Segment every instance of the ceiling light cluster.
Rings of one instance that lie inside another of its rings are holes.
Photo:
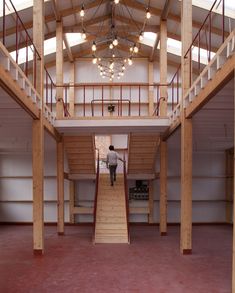
[[[126,37],[120,36],[117,31],[113,20],[111,17],[111,25],[109,33],[108,32],[106,36],[106,40],[98,40],[98,35],[93,42],[91,47],[92,55],[92,63],[97,64],[100,71],[102,78],[108,77],[112,82],[115,76],[119,79],[123,76],[126,68],[125,63],[131,66],[133,63],[133,59],[134,55],[139,53],[139,43],[135,43],[131,41]],[[145,11],[145,20],[141,29],[137,37],[139,41],[143,41],[144,37],[144,31],[147,20],[151,18],[150,7],[148,6]],[[130,52],[127,57],[122,57],[119,51],[119,45],[123,39],[130,44]],[[82,38],[85,40],[87,37],[87,31],[84,26],[85,8],[84,4],[81,5],[80,15],[82,23]],[[107,47],[108,51],[105,52],[105,58],[99,58],[97,51],[97,44],[99,45],[101,43],[107,43]],[[113,0],[113,5],[117,5],[121,2],[118,0]],[[125,6],[125,4],[121,3]]]

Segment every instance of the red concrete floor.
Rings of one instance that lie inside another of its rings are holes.
[[[220,293],[231,292],[232,229],[232,227],[223,225],[213,226],[193,226],[193,255],[181,256],[179,250],[179,226],[170,226],[168,236],[160,237],[156,226],[131,226],[131,245],[107,244],[92,245],[91,240],[92,228],[88,226],[67,226],[65,236],[57,236],[55,225],[45,227],[45,256],[32,256],[32,226],[8,226],[2,225],[0,229],[0,293],[18,293],[71,292],[88,293],[92,292],[99,293],[126,293],[130,292],[137,293],[153,292],[160,293]]]

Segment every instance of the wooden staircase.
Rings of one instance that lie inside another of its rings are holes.
[[[65,150],[67,155],[68,162],[69,172],[71,179],[79,179],[79,175],[81,177],[88,178],[92,176],[95,178],[95,148],[94,137],[91,135],[84,135],[82,136],[65,136],[64,139]]]
[[[132,174],[142,176],[143,178],[147,175],[153,175],[155,178],[155,169],[154,171],[155,165],[156,157],[160,141],[159,135],[153,134],[135,134],[131,133],[129,136],[128,151],[128,175]]]
[[[109,174],[100,174],[98,191],[97,200],[96,217],[95,232],[94,243],[129,243],[127,218],[126,211],[126,206],[125,191],[123,174],[117,174],[117,179],[115,183],[114,181],[114,186],[110,186]]]

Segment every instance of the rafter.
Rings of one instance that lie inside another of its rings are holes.
[[[70,47],[68,42],[66,34],[63,34],[63,39],[66,49],[69,61],[72,62],[74,61],[73,55]]]
[[[51,0],[51,1],[53,8],[53,9],[55,16],[56,21],[60,21],[61,20],[61,16],[58,8],[58,0]]]
[[[161,20],[163,21],[167,21],[167,18],[169,13],[171,2],[171,0],[166,0],[165,3],[164,7],[161,14]],[[154,58],[154,54],[157,48],[160,41],[160,34],[161,32],[158,34],[153,47],[150,55],[150,62],[152,62]]]

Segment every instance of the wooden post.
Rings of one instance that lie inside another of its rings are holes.
[[[57,201],[58,213],[58,217],[57,228],[59,236],[64,234],[64,147],[63,140],[59,141],[61,142],[57,142],[57,191],[58,197]]]
[[[63,85],[63,26],[62,21],[57,21],[56,24],[56,84],[59,85]],[[57,98],[56,107],[56,118],[58,119],[63,118],[63,102],[62,104],[63,96],[63,87],[57,87],[56,90],[56,100]]]
[[[149,116],[152,116],[154,109],[154,88],[153,86],[149,86],[149,97],[148,101],[149,109]],[[148,76],[149,84],[153,84],[154,80],[153,76],[154,72],[153,67],[153,62],[149,62],[148,65],[149,63],[148,70]]]
[[[33,246],[34,254],[43,254],[44,250],[44,213],[43,209],[44,189],[44,133],[43,116],[41,110],[40,114],[40,118],[37,120],[33,120],[32,129],[32,161],[33,183]],[[37,78],[36,89],[40,95],[42,100],[42,110],[43,108],[44,75],[44,43],[44,1],[34,0],[33,9],[33,40],[38,52],[41,57],[40,61],[37,57],[36,64]]]
[[[192,0],[181,0],[181,17],[182,21],[181,26],[182,48],[181,61],[182,71],[182,86],[181,109],[181,228],[180,247],[181,253],[186,254],[192,254],[192,119],[185,119],[185,110],[183,104],[183,98],[186,92],[190,86],[190,61],[189,57],[184,58],[185,54],[190,46],[192,41]]]
[[[69,200],[70,204],[70,223],[75,223],[74,209],[75,203],[75,182],[71,180],[70,183],[69,187],[70,191],[70,202]]]
[[[75,63],[73,62],[71,63],[70,64],[70,80],[69,97],[69,112],[72,118],[73,116],[74,118],[75,110],[75,90],[74,86],[75,82]]]
[[[167,84],[167,21],[165,20],[161,20],[160,23],[160,83],[163,84]],[[167,116],[167,86],[160,86],[160,116]]]
[[[153,182],[154,184],[153,180],[149,180],[149,216],[148,220],[150,221],[147,221],[151,224],[152,223],[154,223],[153,215],[154,211],[154,186]]]
[[[163,236],[167,235],[167,144],[165,141],[161,140],[160,147],[160,235]]]
[[[232,223],[232,208],[233,190],[233,179],[234,175],[233,164],[233,158],[234,154],[233,153],[233,149],[230,149],[226,150],[226,222],[228,223]]]

